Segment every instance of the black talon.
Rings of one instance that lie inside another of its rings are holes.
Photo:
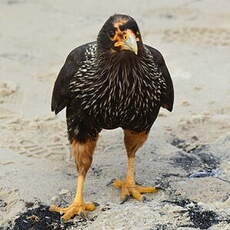
[[[123,204],[130,199],[130,195],[126,195],[125,198],[120,204]]]
[[[64,218],[61,217],[60,220],[62,226],[63,224],[64,226],[65,222]]]
[[[78,215],[84,220],[86,220],[86,217],[84,212],[82,210]]]
[[[100,206],[100,204],[96,202],[92,202],[96,207]]]
[[[165,191],[165,189],[164,188],[159,186],[158,188],[158,186],[154,187],[158,190],[162,190]]]
[[[105,185],[108,186],[112,184],[116,179],[113,179],[108,183]]]
[[[149,199],[145,196],[142,196],[142,202],[145,202],[143,203],[148,202],[151,200]]]
[[[137,182],[136,183],[135,181],[136,185],[141,186],[144,184]]]

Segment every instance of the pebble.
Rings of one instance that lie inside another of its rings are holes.
[[[167,113],[161,111],[161,113],[160,111],[158,116],[161,117],[167,117]]]
[[[8,96],[12,94],[16,91],[17,87],[17,85],[13,82],[0,82],[0,95],[3,96]]]
[[[180,104],[183,106],[189,106],[191,104],[187,101],[184,101]]]
[[[59,142],[61,140],[60,137],[55,136],[53,139],[54,142]]]
[[[193,89],[197,91],[203,90],[202,89],[202,87],[194,87]]]
[[[69,193],[70,193],[70,191],[65,189],[62,189],[59,193],[59,195],[65,195]]]
[[[54,203],[58,202],[59,198],[58,196],[54,196],[51,198],[51,202]]]

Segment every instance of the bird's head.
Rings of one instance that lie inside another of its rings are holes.
[[[115,54],[128,53],[132,53],[136,55],[138,55],[139,52],[141,47],[143,46],[140,32],[136,22],[135,21],[132,17],[125,15],[116,14],[112,16],[105,22],[105,23],[99,33],[98,36],[97,40],[98,48]]]

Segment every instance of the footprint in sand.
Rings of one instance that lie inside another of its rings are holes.
[[[41,158],[58,159],[62,160],[66,158],[66,154],[69,154],[69,145],[67,139],[65,130],[66,128],[65,122],[59,120],[54,117],[48,118],[30,119],[32,120],[15,117],[10,119],[6,116],[2,121],[3,121],[0,125],[2,136],[0,140],[0,147],[8,148],[19,154],[29,157]]]

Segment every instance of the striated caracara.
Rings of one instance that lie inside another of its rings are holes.
[[[128,169],[126,178],[123,180],[114,180],[113,186],[121,189],[121,200],[127,200],[128,196],[132,196],[139,201],[143,200],[142,193],[158,191],[153,187],[143,187],[135,184],[134,171],[135,152],[142,146],[146,140],[151,127],[158,116],[160,106],[172,112],[173,107],[174,95],[173,84],[163,57],[159,51],[147,45],[143,44],[141,35],[137,24],[131,16],[117,14],[110,17],[105,23],[99,33],[96,41],[81,46],[73,50],[68,56],[65,63],[58,76],[54,86],[52,100],[52,109],[56,114],[66,107],[66,114],[68,133],[69,139],[75,159],[78,172],[78,179],[75,199],[69,207],[65,208],[61,208],[54,206],[50,206],[50,211],[54,211],[64,213],[62,218],[66,221],[77,214],[82,215],[85,210],[92,211],[96,208],[95,203],[85,203],[83,197],[84,181],[88,170],[91,165],[94,151],[99,134],[102,129],[114,129],[120,127],[124,130],[124,143],[127,151],[128,159]]]

